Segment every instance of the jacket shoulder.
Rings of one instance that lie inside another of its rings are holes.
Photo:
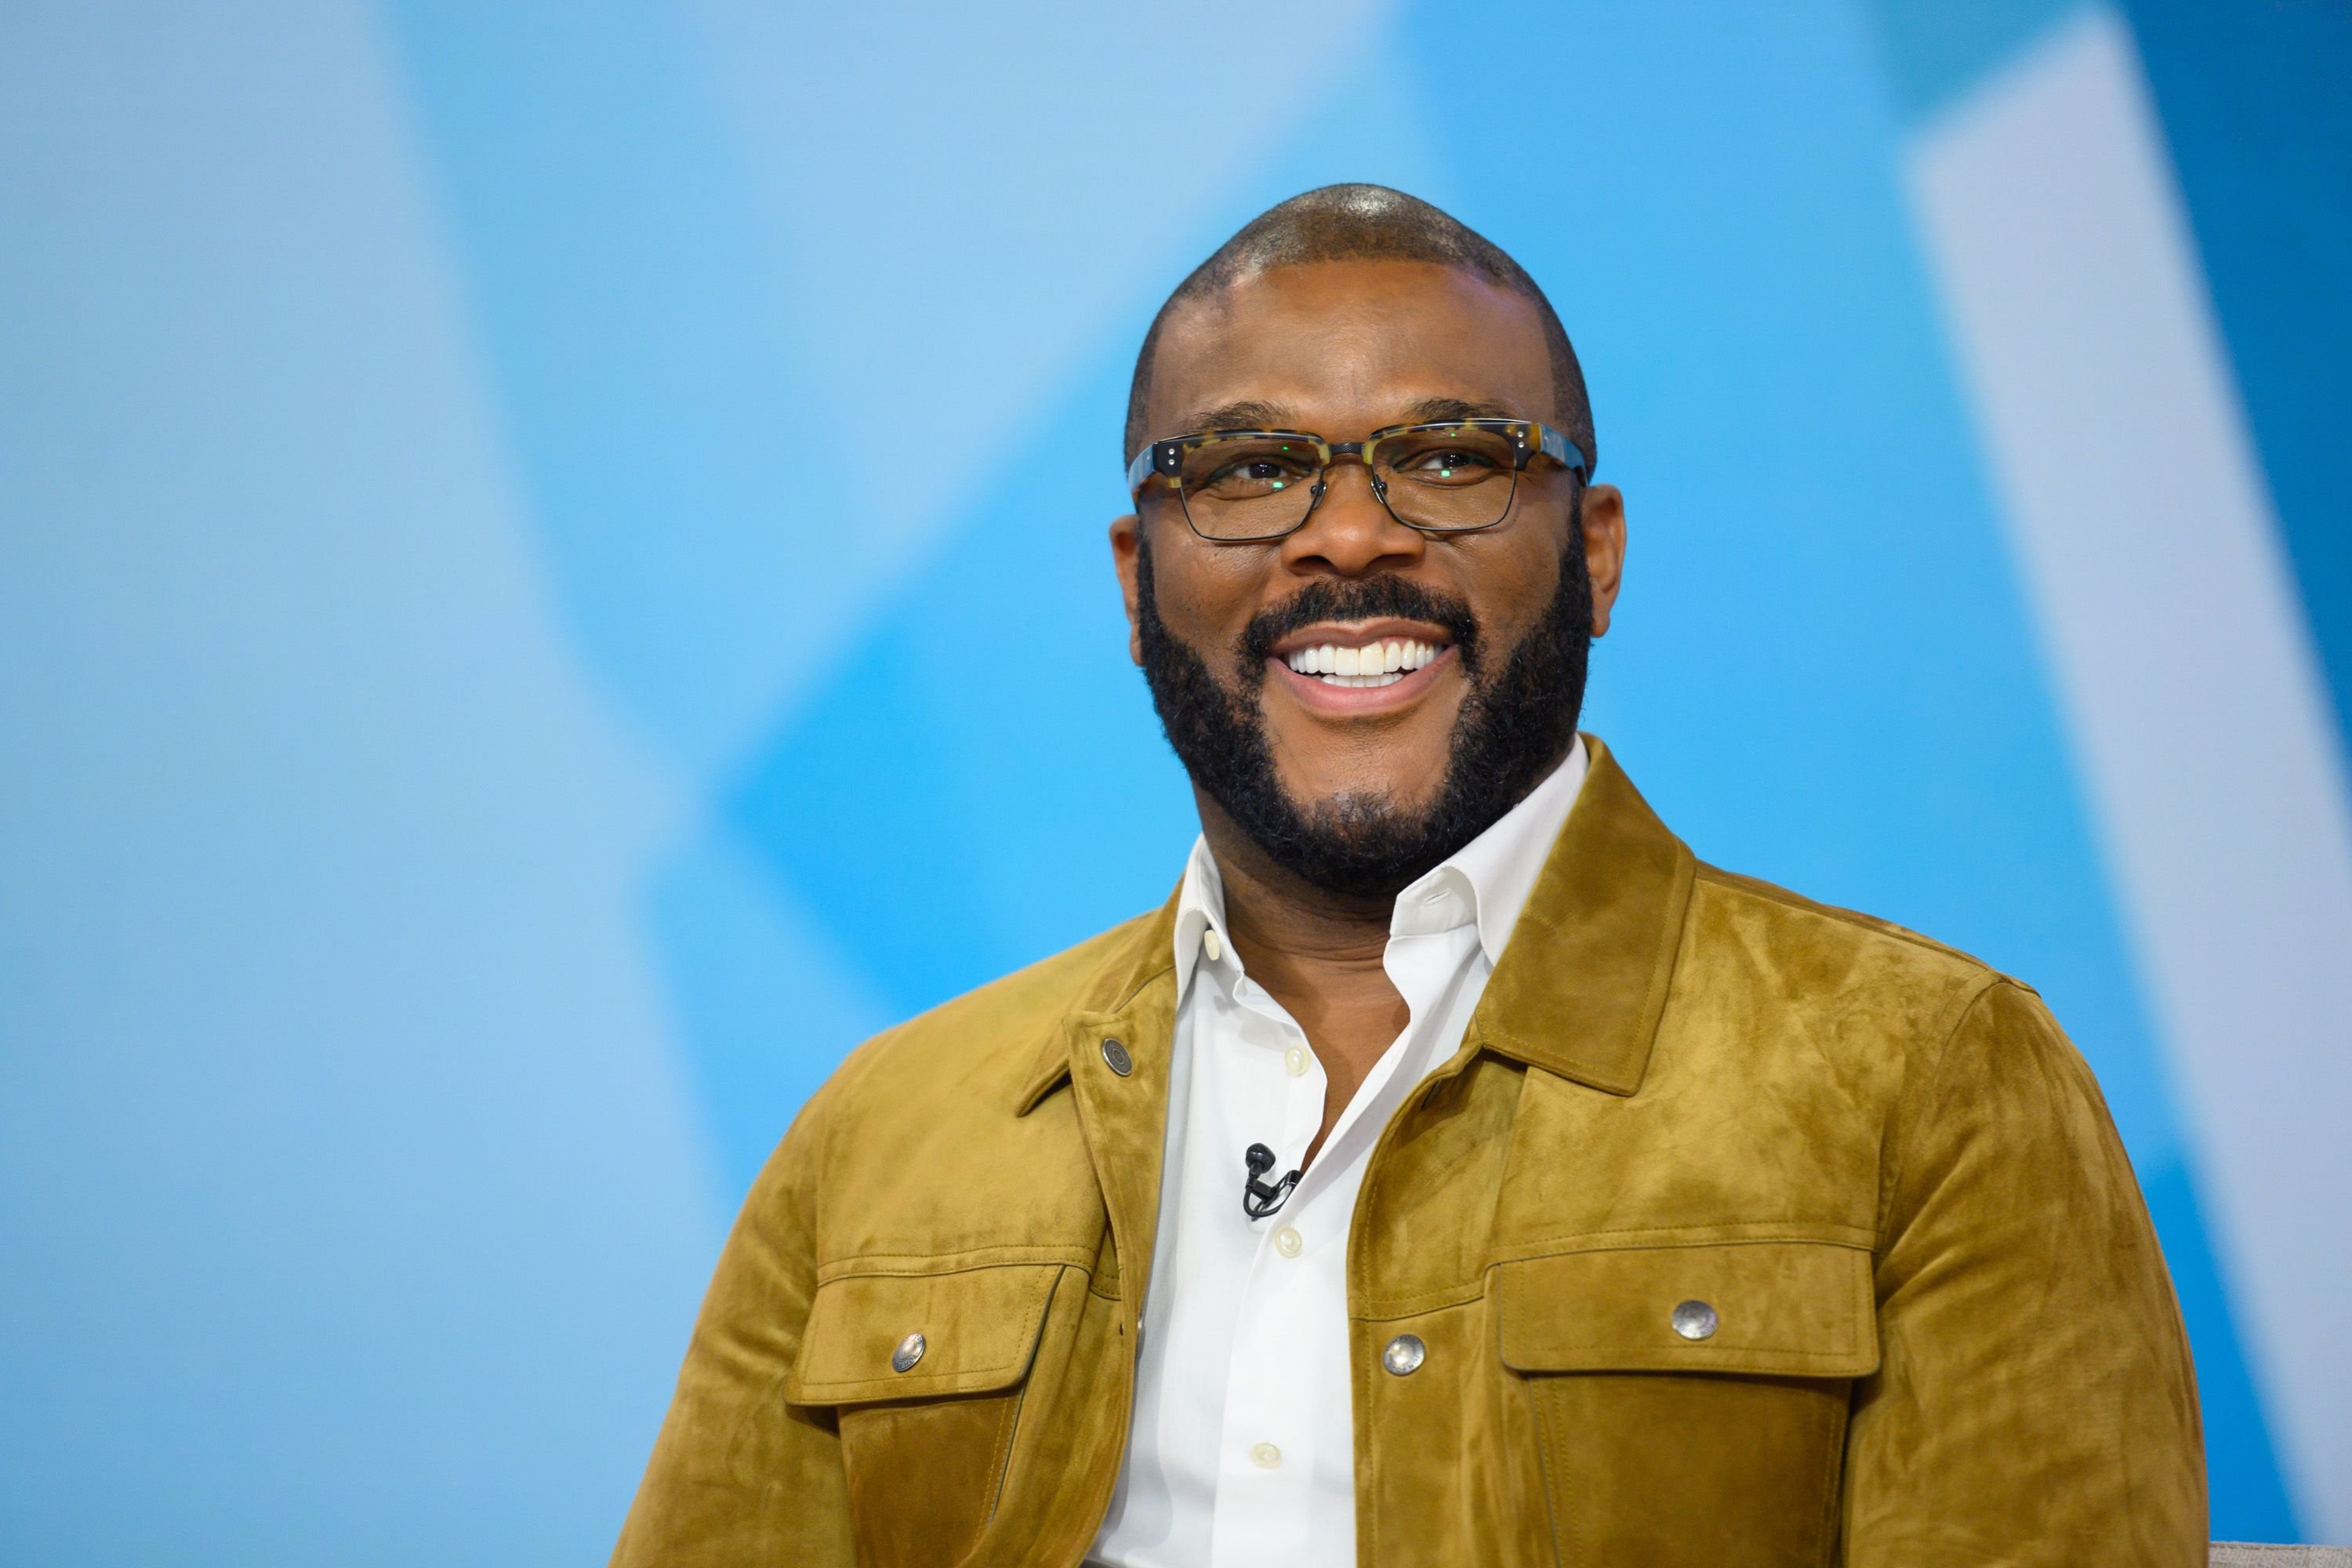
[[[1807,936],[1836,949],[1873,954],[1956,983],[1989,984],[2002,981],[2021,984],[1973,955],[1884,918],[1816,900],[1767,880],[1700,862],[1696,872],[1696,888],[1703,895],[1721,901],[1724,910],[1746,915],[1789,936]]]
[[[1886,920],[1815,900],[1772,883],[1701,863],[1696,868],[1685,960],[1696,973],[1743,992],[1755,984],[1775,999],[1790,1023],[1819,1037],[1824,1030],[1884,1047],[1901,1041],[1915,1048],[1938,1049],[1976,1001],[1995,987],[2033,990],[1969,953]]]

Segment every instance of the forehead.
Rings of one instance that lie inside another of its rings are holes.
[[[1341,439],[1413,418],[1415,405],[1432,400],[1456,400],[1522,417],[1553,417],[1550,359],[1541,317],[1531,300],[1464,268],[1422,261],[1322,261],[1252,274],[1171,314],[1156,348],[1147,404],[1151,435],[1171,435],[1230,404],[1257,403],[1286,411],[1286,421]]]

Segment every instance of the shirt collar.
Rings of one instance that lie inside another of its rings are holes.
[[[1222,951],[1230,951],[1224,942],[1224,919],[1221,874],[1203,836],[1196,836],[1180,887],[1174,925],[1174,948],[1177,998],[1180,1006],[1189,990],[1197,961],[1207,962],[1202,935],[1211,930],[1217,931]]]
[[[1584,742],[1579,735],[1564,761],[1509,811],[1463,848],[1400,892],[1391,919],[1391,936],[1423,934],[1475,921],[1481,948],[1490,966],[1496,964],[1580,790],[1590,763]],[[1180,888],[1174,923],[1173,950],[1179,1005],[1187,994],[1197,963],[1207,962],[1203,933],[1216,931],[1222,961],[1230,961],[1231,946],[1225,933],[1221,875],[1204,837],[1196,837]]]
[[[1589,766],[1588,754],[1580,734],[1561,763],[1513,808],[1414,887],[1451,871],[1467,882],[1483,949],[1489,964],[1498,963],[1504,948],[1541,873],[1548,856],[1578,798]],[[1411,887],[1400,898],[1400,905],[1414,891]]]

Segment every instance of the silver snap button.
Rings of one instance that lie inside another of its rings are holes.
[[[1105,1061],[1115,1074],[1123,1078],[1130,1075],[1133,1069],[1133,1060],[1128,1049],[1121,1041],[1115,1037],[1106,1037],[1101,1043],[1101,1052]]]
[[[1401,1377],[1410,1375],[1420,1368],[1425,1360],[1426,1349],[1423,1340],[1415,1335],[1408,1333],[1397,1336],[1388,1342],[1382,1352],[1382,1365],[1391,1374]]]
[[[892,1369],[900,1374],[908,1372],[922,1359],[928,1346],[925,1337],[920,1331],[908,1333],[898,1343],[890,1357]]]
[[[1694,1342],[1706,1340],[1715,1333],[1718,1325],[1718,1317],[1714,1308],[1706,1301],[1692,1300],[1683,1301],[1673,1309],[1670,1320],[1674,1331],[1682,1337]]]

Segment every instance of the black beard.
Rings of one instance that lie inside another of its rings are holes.
[[[1251,622],[1235,647],[1236,689],[1222,688],[1200,654],[1171,633],[1157,613],[1150,550],[1138,539],[1138,628],[1146,679],[1169,742],[1192,777],[1277,865],[1318,889],[1354,899],[1391,899],[1492,826],[1561,762],[1573,742],[1586,680],[1593,605],[1579,516],[1573,521],[1556,593],[1544,616],[1491,676],[1482,669],[1487,650],[1468,605],[1392,575],[1341,584],[1320,580]],[[1454,637],[1470,690],[1456,721],[1440,792],[1428,808],[1410,812],[1383,792],[1342,795],[1301,809],[1282,788],[1265,731],[1260,701],[1271,645],[1297,628],[1323,620],[1361,620],[1385,616],[1443,626]]]

